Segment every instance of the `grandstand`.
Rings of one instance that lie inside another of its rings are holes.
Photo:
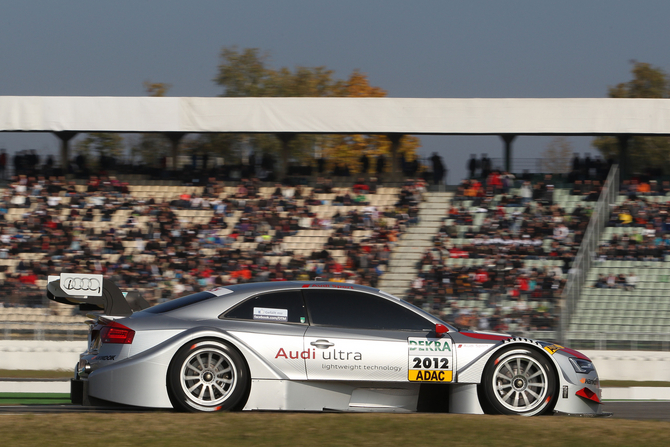
[[[2,224],[4,258],[0,258],[5,294],[0,305],[5,306],[2,322],[4,338],[50,336],[55,330],[62,337],[80,336],[86,331],[60,325],[84,321],[84,316],[70,316],[73,308],[45,302],[44,295],[47,275],[68,271],[102,272],[113,277],[122,288],[142,290],[147,299],[157,301],[181,295],[210,286],[252,280],[310,279],[317,276],[340,281],[355,281],[373,285],[386,268],[389,246],[407,227],[420,198],[422,187],[408,183],[401,187],[377,187],[373,194],[362,194],[361,185],[270,186],[251,181],[228,185],[218,182],[203,186],[182,185],[176,182],[133,179],[129,185],[123,179],[92,179],[86,184],[60,182],[59,191],[49,196],[50,181],[23,187],[17,180],[3,193],[6,210]],[[31,197],[30,204],[16,198]]]
[[[228,184],[214,180],[200,186],[136,177],[93,179],[78,183],[55,179],[23,185],[18,180],[3,191],[0,263],[3,297],[0,301],[0,333],[4,338],[69,339],[86,337],[85,317],[71,307],[45,302],[46,275],[69,271],[102,272],[117,281],[122,288],[140,290],[149,301],[158,302],[215,285],[246,281],[324,278],[333,281],[351,281],[380,287],[456,324],[477,329],[501,330],[537,338],[564,341],[577,348],[614,349],[670,349],[670,267],[666,267],[666,241],[660,257],[639,249],[668,231],[652,218],[668,208],[662,195],[631,199],[630,190],[617,196],[595,237],[597,262],[580,269],[585,278],[574,282],[570,270],[589,236],[587,228],[598,208],[589,191],[575,192],[575,186],[547,176],[528,184],[519,180],[488,189],[486,182],[468,181],[452,192],[428,192],[421,180],[381,187],[372,192],[348,183],[293,186],[262,184],[251,179]],[[636,278],[635,287],[595,287],[601,275],[622,274]],[[636,220],[627,228],[617,221],[622,208],[643,209],[653,217],[644,222]],[[634,241],[639,252],[615,252],[621,241],[629,245]]]

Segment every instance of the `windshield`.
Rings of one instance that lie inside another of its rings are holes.
[[[204,301],[217,296],[209,292],[200,292],[194,294],[182,297],[142,310],[143,313],[153,313],[155,314],[168,312],[188,306],[192,304]]]

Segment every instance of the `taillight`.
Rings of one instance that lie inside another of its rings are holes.
[[[123,344],[130,344],[133,342],[135,331],[125,326],[113,321],[111,321],[99,330],[102,343]]]

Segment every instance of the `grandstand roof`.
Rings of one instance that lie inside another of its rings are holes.
[[[137,97],[40,97],[0,96],[0,131],[54,132],[65,131],[90,132],[183,132],[188,133],[217,132],[264,133],[372,133],[484,135],[493,134],[538,135],[565,135],[670,134],[670,99],[652,99],[540,98],[514,99],[372,98],[269,98]]]

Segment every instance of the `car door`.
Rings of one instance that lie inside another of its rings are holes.
[[[451,343],[440,339],[440,348],[448,345],[449,358],[446,362],[439,360],[448,356],[435,356],[436,351],[427,351],[438,346],[431,337],[435,327],[434,323],[395,300],[368,293],[340,288],[320,287],[302,288],[311,324],[305,334],[305,348],[310,352],[306,361],[307,378],[311,380],[382,381],[396,382],[424,381],[425,371],[434,369],[432,358],[437,358],[437,369],[451,367]],[[427,359],[424,364],[424,358],[431,358],[429,366]],[[420,368],[415,367],[417,362],[419,358]],[[422,374],[416,375],[416,370],[421,370]]]
[[[236,321],[234,329],[227,329],[231,334],[238,338],[281,374],[292,380],[302,380],[306,379],[304,337],[307,326],[307,314],[305,309],[302,295],[299,290],[284,290],[264,293],[253,296],[239,304],[223,315],[223,319]]]

